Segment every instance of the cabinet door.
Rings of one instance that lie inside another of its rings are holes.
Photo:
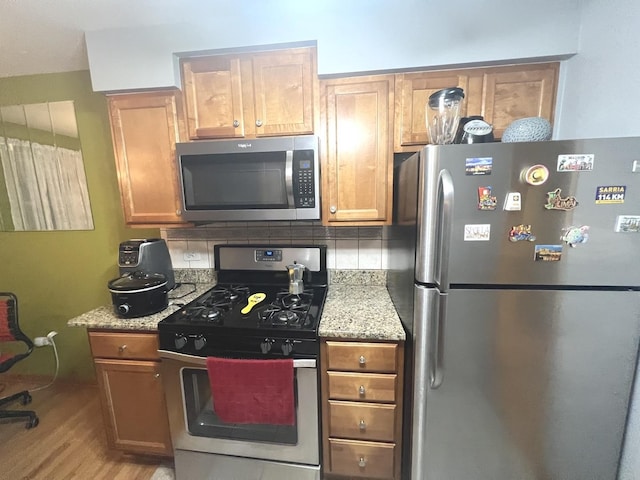
[[[484,78],[482,114],[487,122],[493,125],[495,137],[500,139],[506,127],[513,121],[522,118],[538,116],[542,117],[553,123],[553,117],[557,85],[558,69],[558,63],[546,64],[498,68],[486,71]]]
[[[183,89],[185,97],[188,134],[190,139],[245,137],[245,124],[243,114],[242,88],[240,62],[239,57],[220,56],[188,60],[183,62],[182,66],[183,80]]]
[[[179,114],[181,107],[179,92],[155,92],[113,96],[108,98],[114,149],[124,215],[127,224],[169,224],[182,223],[177,171],[175,160],[175,144],[180,138],[180,125]]]
[[[148,361],[112,360],[97,358],[95,364],[98,382],[101,393],[101,398],[108,440],[111,447],[117,449],[135,453],[162,455],[173,455],[164,393],[159,371],[159,362]]]
[[[323,123],[326,127],[326,146],[321,153],[323,176],[323,223],[330,225],[348,224],[353,225],[381,225],[391,222],[392,179],[393,167],[392,135],[393,127],[392,114],[394,77],[390,75],[326,80],[322,82],[323,110]]]
[[[257,136],[268,136],[313,133],[314,97],[316,72],[315,61],[315,49],[306,48],[273,52],[268,52],[252,55],[253,95],[255,130]]]
[[[468,75],[454,71],[449,72],[428,72],[397,74],[395,89],[396,102],[395,111],[395,151],[408,151],[415,150],[419,148],[402,148],[412,146],[421,146],[429,143],[429,139],[426,120],[427,105],[429,96],[439,90],[456,86],[462,88],[466,94],[462,105],[461,116],[466,116],[469,99],[469,91],[468,87],[469,79]],[[477,93],[482,92],[479,87]]]

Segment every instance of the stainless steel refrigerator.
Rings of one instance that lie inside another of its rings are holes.
[[[384,233],[389,251],[388,289],[406,329],[404,478],[414,480],[614,480],[617,475],[637,360],[640,331],[640,137],[527,143],[428,146],[406,159],[398,160],[394,173],[394,222]]]

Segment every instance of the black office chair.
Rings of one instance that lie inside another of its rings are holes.
[[[0,352],[0,373],[6,372],[15,364],[30,355],[33,350],[34,346],[33,342],[21,331],[18,322],[18,303],[17,298],[14,294],[7,292],[0,292],[0,344],[6,342],[21,342],[26,345],[27,351],[18,354]],[[39,419],[34,411],[22,410],[7,410],[0,408],[0,418],[28,418],[26,428],[29,429],[38,425]],[[33,399],[27,390],[8,396],[0,399],[0,407],[2,407],[10,403],[20,400],[23,406],[29,404]]]

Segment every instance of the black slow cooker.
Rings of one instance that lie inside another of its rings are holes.
[[[118,316],[125,318],[139,317],[153,314],[163,310],[168,307],[168,293],[167,280],[165,275],[157,273],[147,273],[134,271],[112,280],[108,281],[108,287],[110,291],[115,312]]]

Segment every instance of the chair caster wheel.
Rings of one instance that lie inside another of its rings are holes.
[[[36,427],[39,423],[39,418],[37,417],[33,417],[35,418],[30,418],[26,425],[26,429],[30,429]]]
[[[32,402],[32,396],[28,393],[22,397],[21,403],[22,405],[26,405]]]

